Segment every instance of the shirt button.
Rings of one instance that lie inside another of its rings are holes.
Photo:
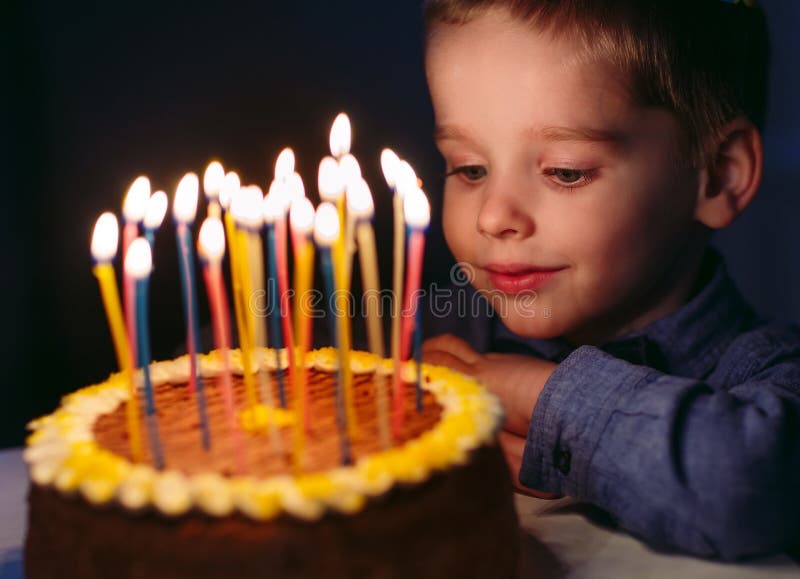
[[[570,471],[571,465],[571,453],[569,450],[565,450],[557,449],[554,454],[554,465],[563,475],[567,475]]]

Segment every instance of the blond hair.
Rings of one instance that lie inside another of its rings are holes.
[[[537,30],[578,40],[583,49],[582,59],[603,59],[617,67],[627,76],[631,98],[641,105],[664,108],[675,114],[684,130],[685,144],[685,160],[695,167],[708,166],[727,122],[739,116],[747,117],[754,125],[763,130],[767,93],[767,72],[769,59],[768,36],[763,11],[753,2],[713,0],[425,0],[426,37],[430,38],[439,24],[463,25],[488,10],[503,9],[514,19],[528,24]]]

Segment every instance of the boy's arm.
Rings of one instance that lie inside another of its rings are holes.
[[[624,528],[652,543],[700,555],[732,559],[787,550],[800,543],[800,334],[796,332],[759,330],[758,338],[739,339],[721,356],[719,370],[705,381],[665,374],[647,367],[630,364],[589,345],[577,349],[556,368],[537,397],[525,443],[520,474],[522,484],[544,491],[570,495],[593,503],[609,511]]]

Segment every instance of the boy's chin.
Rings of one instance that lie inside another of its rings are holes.
[[[539,315],[532,317],[524,317],[517,315],[508,315],[501,318],[505,326],[512,332],[520,337],[530,339],[548,339],[557,338],[567,333],[568,329],[563,327],[558,321],[551,316]]]

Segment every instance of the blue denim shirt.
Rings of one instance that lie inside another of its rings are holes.
[[[625,338],[600,346],[573,347],[562,340],[528,340],[518,337],[491,316],[431,321],[438,331],[459,334],[480,351],[525,352],[560,363],[544,387],[533,412],[519,477],[524,486],[583,499],[607,510],[620,526],[652,545],[728,560],[788,550],[800,545],[800,328],[761,321],[739,294],[716,252],[710,251],[706,264],[710,281],[680,310]]]

